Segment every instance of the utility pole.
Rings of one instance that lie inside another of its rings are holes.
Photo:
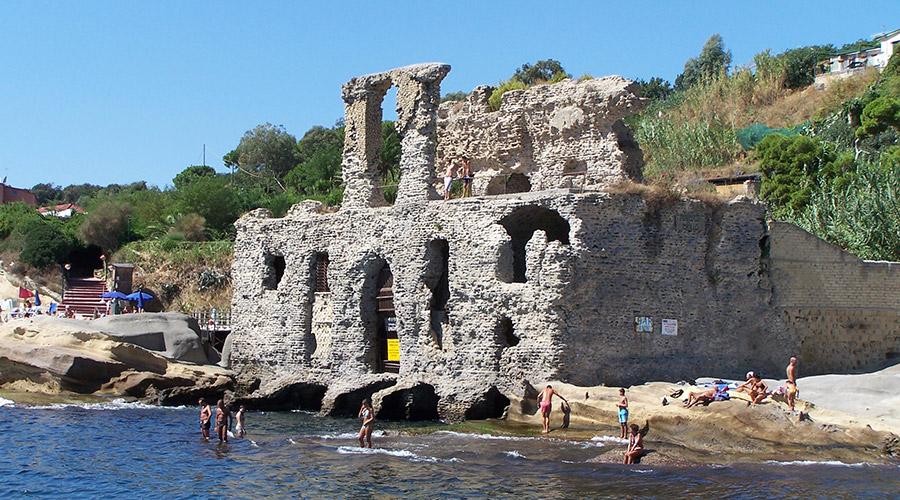
[[[203,145],[203,151],[202,156],[203,162],[203,166],[206,166],[206,153],[205,142]]]

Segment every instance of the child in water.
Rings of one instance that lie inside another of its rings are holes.
[[[624,388],[620,388],[619,392],[620,396],[620,401],[616,405],[618,409],[618,418],[621,428],[621,439],[625,439],[627,434],[628,422],[628,401],[625,394],[626,392]]]
[[[235,435],[239,438],[243,438],[245,434],[244,420],[245,412],[245,406],[241,405],[239,409],[235,415]]]
[[[362,426],[359,432],[358,438],[360,446],[364,448],[368,445],[368,448],[372,448],[372,437],[373,425],[375,418],[370,399],[365,399],[362,403],[358,416],[362,421]]]
[[[202,397],[199,401],[199,404],[201,407],[199,418],[200,422],[201,434],[204,439],[209,440],[209,433],[211,425],[211,408]]]

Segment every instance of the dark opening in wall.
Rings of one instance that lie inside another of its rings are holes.
[[[360,409],[361,404],[364,399],[370,399],[374,393],[397,384],[395,380],[381,380],[363,386],[354,390],[340,394],[335,399],[333,407],[327,412],[328,416],[339,417],[356,418]]]
[[[282,411],[289,410],[317,411],[321,410],[323,400],[327,387],[323,385],[308,383],[295,383],[283,387],[265,398],[250,398],[238,399],[234,402],[234,406],[244,405],[251,410]]]
[[[470,420],[482,420],[490,418],[502,418],[510,404],[510,400],[505,396],[495,387],[491,387],[488,391],[479,397],[465,413],[465,419]]]
[[[557,211],[538,206],[526,206],[517,209],[498,222],[504,227],[511,238],[511,248],[513,256],[513,272],[512,282],[522,283],[526,282],[526,246],[536,230],[543,230],[546,234],[547,242],[558,241],[565,245],[569,244],[570,224]]]
[[[384,95],[381,105],[382,113],[381,134],[381,142],[378,151],[378,163],[381,176],[382,193],[387,203],[392,205],[396,200],[401,174],[400,166],[401,152],[401,137],[395,126],[397,115],[397,93],[399,89],[395,86],[391,86]]]
[[[319,252],[314,255],[313,263],[314,291],[317,292],[330,292],[330,289],[328,281],[328,275],[329,257],[327,253]]]
[[[524,192],[529,192],[531,189],[530,179],[525,175],[520,173],[514,173],[509,175],[509,177],[506,183],[506,193],[508,194]]]
[[[423,281],[431,292],[431,297],[429,301],[430,321],[430,330],[434,341],[438,348],[442,349],[444,327],[449,321],[446,309],[450,294],[449,285],[449,243],[442,238],[430,241],[426,248],[426,268]]]
[[[506,348],[516,346],[520,341],[519,337],[515,335],[513,323],[508,317],[501,317],[498,322],[495,328],[495,332],[498,345],[502,348]]]
[[[283,256],[269,253],[267,253],[264,258],[265,266],[265,273],[263,279],[264,288],[268,290],[276,290],[282,279],[286,268],[286,263]]]
[[[407,389],[398,390],[384,397],[377,415],[377,419],[388,420],[410,420],[414,421],[435,420],[439,418],[437,405],[440,398],[436,395],[434,387],[428,384],[419,384]]]
[[[388,263],[380,257],[376,257],[369,263],[365,280],[363,284],[360,306],[361,318],[365,326],[366,333],[366,351],[365,356],[369,365],[374,372],[385,372],[398,373],[400,368],[398,325],[393,302],[393,289],[394,279]]]

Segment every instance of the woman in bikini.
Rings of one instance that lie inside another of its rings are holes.
[[[360,446],[364,448],[368,445],[368,448],[372,448],[372,437],[373,425],[375,418],[370,399],[365,399],[362,403],[358,416],[362,421],[362,426],[359,432],[358,438]]]
[[[627,450],[624,455],[624,464],[634,464],[636,459],[643,455],[644,451],[643,444],[643,437],[637,424],[631,424],[630,429],[629,444]]]

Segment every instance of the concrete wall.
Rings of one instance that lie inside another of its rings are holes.
[[[799,339],[799,356],[803,359],[804,373],[856,372],[873,370],[900,359],[900,263],[863,261],[791,224],[775,222],[771,224],[771,272],[773,284],[773,305],[779,309],[783,320]]]

